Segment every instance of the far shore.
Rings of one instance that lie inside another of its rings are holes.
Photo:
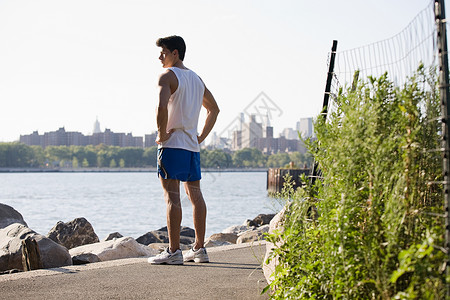
[[[156,168],[150,168],[152,167],[148,168],[0,168],[0,173],[58,173],[99,173],[103,172],[107,173],[122,172],[156,172]],[[202,172],[267,172],[268,168],[202,168]]]

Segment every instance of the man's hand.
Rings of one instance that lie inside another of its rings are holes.
[[[168,132],[169,133],[165,132],[166,133],[161,132],[161,134],[159,131],[157,137],[155,141],[157,144],[161,144],[169,139],[174,130],[173,129]]]
[[[197,136],[198,143],[199,145],[203,142],[205,138],[203,138],[199,136]]]
[[[220,111],[216,102],[213,96],[209,90],[208,90],[205,85],[205,90],[203,100],[203,107],[205,107],[207,111],[207,115],[206,119],[205,124],[201,133],[198,137],[197,135],[198,143],[200,144],[204,141],[212,129],[216,121],[219,111]]]

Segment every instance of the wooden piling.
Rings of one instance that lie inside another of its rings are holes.
[[[292,179],[294,190],[301,186],[301,182],[300,177],[304,173],[307,177],[310,173],[310,169],[296,169],[288,168],[290,169],[284,168],[272,168],[267,170],[267,188],[269,195],[273,195],[282,191],[283,186],[285,181],[284,179],[286,175],[290,175]]]

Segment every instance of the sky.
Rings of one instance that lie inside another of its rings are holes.
[[[0,0],[0,142],[17,141],[20,136],[37,130],[41,134],[63,127],[68,131],[78,131],[87,135],[92,133],[95,120],[99,119],[101,130],[108,128],[115,132],[132,132],[135,137],[156,131],[155,109],[158,101],[157,78],[164,71],[158,59],[160,50],[155,44],[157,38],[176,34],[183,37],[188,45],[184,64],[199,75],[213,94],[221,110],[214,131],[224,136],[242,111],[247,115],[264,112],[260,108],[263,103],[276,137],[285,128],[294,128],[300,118],[316,117],[321,110],[326,79],[328,54],[333,40],[338,40],[338,51],[350,49],[392,37],[406,27],[419,12],[429,4],[429,0],[325,0],[321,1],[289,0],[270,1],[230,0],[225,1],[185,0],[160,1],[146,0]],[[201,123],[205,117],[202,111]]]

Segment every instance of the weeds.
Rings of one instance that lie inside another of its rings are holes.
[[[355,89],[340,93],[338,97],[339,109],[326,121],[319,117],[315,124],[317,142],[310,141],[308,147],[319,164],[323,177],[322,181],[317,180],[315,186],[307,186],[295,191],[287,185],[281,196],[288,199],[290,203],[285,216],[284,231],[268,236],[269,241],[282,244],[273,251],[279,260],[270,288],[274,299],[443,299],[445,291],[445,262],[446,256],[442,250],[443,240],[444,220],[440,215],[443,211],[442,185],[432,184],[442,179],[442,161],[439,152],[429,151],[440,148],[440,123],[436,120],[439,115],[439,103],[435,71],[427,72],[422,66],[413,77],[401,88],[395,87],[386,74],[378,78],[371,78],[366,82],[360,81]]]

